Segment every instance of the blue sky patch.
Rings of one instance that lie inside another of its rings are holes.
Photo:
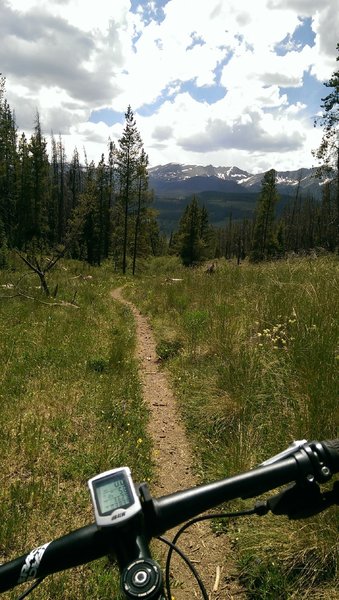
[[[190,45],[188,47],[187,45],[186,51],[193,49],[196,46],[202,46],[206,44],[206,43],[202,37],[197,34],[197,32],[193,32],[190,37],[191,37],[192,41]]]
[[[215,85],[197,86],[194,81],[190,81],[181,84],[180,92],[188,92],[195,101],[201,102],[205,102],[211,105],[225,97],[226,93],[225,88]]]
[[[226,48],[222,47],[219,48],[225,50],[225,57],[220,61],[218,63],[214,71],[216,84],[220,85],[221,78],[224,66],[226,66],[231,59],[234,53],[233,51],[229,51],[229,49],[225,47]]]
[[[164,93],[163,93],[152,103],[144,104],[139,108],[138,108],[137,112],[140,116],[144,117],[148,117],[153,115],[156,111],[157,109],[161,107],[165,100],[168,100],[168,96]]]
[[[315,43],[315,34],[312,28],[312,18],[309,17],[301,19],[299,16],[300,23],[292,34],[287,34],[287,36],[277,44],[275,45],[274,49],[277,55],[281,56],[285,56],[288,52],[292,51],[298,51],[300,52],[305,45],[310,45],[308,46],[313,47]]]
[[[146,2],[139,0],[131,0],[131,12],[136,13],[141,9],[142,11],[142,18],[146,26],[153,21],[160,23],[164,20],[165,14],[163,9],[170,0],[157,0],[155,4],[155,2]]]
[[[117,123],[124,123],[125,118],[123,113],[121,113],[108,108],[101,109],[92,111],[89,120],[89,122],[95,123],[104,122],[106,125],[111,126]]]
[[[320,82],[312,75],[308,72],[304,72],[303,81],[303,85],[300,87],[280,87],[281,94],[286,93],[290,104],[294,104],[298,102],[307,103],[307,109],[305,109],[310,116],[310,117],[314,117],[320,109],[321,99],[327,95],[327,89],[322,82]]]

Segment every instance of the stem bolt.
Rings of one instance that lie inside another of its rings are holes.
[[[329,477],[331,473],[329,468],[327,466],[323,466],[321,469],[321,472],[324,477]]]

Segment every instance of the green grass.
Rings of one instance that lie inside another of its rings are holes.
[[[172,259],[165,276],[159,272],[159,262],[155,263],[155,275],[149,269],[140,280],[130,287],[129,295],[152,319],[160,348],[175,347],[177,351],[166,357],[166,363],[171,373],[189,434],[196,452],[196,470],[203,482],[246,470],[286,447],[294,439],[329,439],[338,437],[339,412],[338,403],[339,328],[338,257],[307,258],[256,265],[237,265],[220,261],[217,272],[210,277],[201,269],[184,269]],[[308,521],[288,522],[285,518],[271,517],[237,522],[231,525],[231,534],[250,599],[303,598],[338,599],[338,513],[334,508]]]
[[[202,482],[242,472],[287,446],[293,438],[321,439],[338,437],[338,321],[339,307],[337,258],[301,259],[258,265],[237,265],[220,261],[216,274],[209,276],[201,269],[184,269],[176,258],[159,258],[144,265],[144,275],[129,281],[129,295],[153,321],[158,343],[158,353],[171,374],[195,453],[195,470]],[[121,283],[108,264],[96,269],[65,260],[50,275],[50,289],[58,285],[58,295],[52,302],[41,295],[35,275],[23,276],[22,265],[12,262],[15,270],[0,271],[0,298],[1,405],[0,418],[2,469],[0,496],[0,561],[5,561],[94,520],[85,480],[110,467],[128,464],[137,480],[152,479],[151,448],[145,432],[147,413],[142,401],[136,363],[133,357],[135,339],[134,322],[130,310],[112,300],[109,291]],[[338,513],[334,508],[306,521],[288,522],[285,518],[269,517],[240,520],[229,523],[229,533],[249,599],[337,600],[338,596]],[[119,597],[117,576],[104,559],[47,579],[33,596],[42,599],[100,598]],[[15,284],[20,280],[20,289],[37,300],[16,296]],[[2,597],[11,599],[17,597],[19,589]],[[75,298],[78,308],[64,304]],[[250,503],[233,503],[233,507]]]
[[[0,271],[0,292],[0,342],[2,366],[0,377],[0,452],[2,460],[0,499],[0,560],[4,562],[57,537],[93,521],[92,509],[86,482],[88,478],[106,469],[128,464],[136,480],[144,480],[152,476],[150,444],[145,434],[147,411],[143,405],[136,363],[133,357],[135,339],[134,322],[131,312],[110,297],[110,291],[120,283],[113,278],[110,264],[96,270],[79,263],[65,261],[49,276],[53,285],[59,284],[57,298],[48,301],[36,287],[39,283],[32,275],[21,280],[20,287],[27,295],[36,297],[37,301],[15,296],[16,290],[7,284],[16,285],[22,275],[22,266],[15,264],[16,271]],[[34,594],[34,598],[94,598],[118,597],[118,580],[105,559],[90,565],[48,578]],[[72,300],[75,295],[78,308],[60,304]],[[4,598],[17,598],[19,588],[11,593],[4,594]]]

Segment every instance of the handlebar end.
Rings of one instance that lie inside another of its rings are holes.
[[[336,440],[327,440],[323,441],[323,446],[330,459],[330,466],[333,472],[335,473],[339,472],[339,439],[334,439]]]

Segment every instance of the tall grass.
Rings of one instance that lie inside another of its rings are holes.
[[[338,405],[338,327],[339,302],[338,285],[339,263],[337,257],[324,257],[319,259],[306,258],[259,265],[235,265],[221,261],[215,275],[208,275],[202,270],[185,270],[172,263],[172,278],[148,273],[130,289],[130,295],[151,316],[161,348],[171,343],[178,351],[168,355],[166,363],[170,369],[186,423],[196,450],[196,469],[203,481],[233,474],[251,467],[286,447],[294,439],[322,439],[338,437],[339,410]],[[234,524],[231,533],[250,598],[257,599],[309,598],[338,599],[338,513],[333,509],[307,521],[293,523],[277,517]]]
[[[87,479],[100,471],[126,464],[130,466],[136,479],[143,480],[151,476],[150,447],[145,432],[147,413],[142,401],[136,365],[133,356],[135,339],[134,322],[130,311],[112,300],[109,291],[119,283],[113,280],[110,265],[97,269],[89,268],[80,263],[64,262],[51,275],[54,285],[58,284],[59,293],[52,306],[41,294],[33,277],[23,279],[21,270],[0,272],[0,338],[2,367],[0,375],[0,442],[1,468],[0,503],[0,559],[4,562],[48,541],[93,521],[91,505],[86,483]],[[34,594],[37,599],[61,599],[119,597],[118,580],[105,559],[90,565],[48,578]],[[15,285],[20,279],[27,296],[36,296],[37,301],[15,296]],[[13,599],[19,595],[17,590],[3,596]],[[75,297],[78,307],[64,306]]]

